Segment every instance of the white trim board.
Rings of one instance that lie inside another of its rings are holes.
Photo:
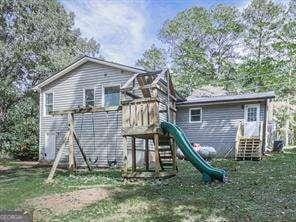
[[[43,117],[52,117],[52,115],[47,115],[46,112],[46,106],[45,108],[46,104],[46,94],[48,94],[52,93],[53,95],[53,99],[52,106],[53,104],[53,109],[54,111],[55,103],[54,105],[55,101],[54,96],[54,91],[46,91],[48,92],[44,92],[43,95]]]

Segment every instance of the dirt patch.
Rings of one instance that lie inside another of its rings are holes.
[[[32,199],[27,201],[27,204],[37,209],[46,209],[50,211],[55,214],[64,214],[72,210],[79,210],[85,207],[97,202],[105,199],[116,193],[116,192],[110,190],[106,188],[93,188],[91,189],[86,189],[62,194],[50,195]]]
[[[34,168],[38,166],[38,162],[36,161],[10,161],[9,164],[1,163],[0,164],[0,173],[8,173],[12,172],[16,170],[23,169],[29,169]]]

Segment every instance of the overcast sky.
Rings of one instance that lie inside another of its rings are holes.
[[[181,1],[174,0],[126,1],[112,0],[114,1],[94,0],[61,0],[61,2],[67,10],[75,13],[75,26],[81,29],[82,36],[96,39],[101,45],[101,51],[105,59],[129,65],[134,65],[136,61],[149,46],[154,43],[160,45],[157,35],[164,21],[172,18],[179,12],[189,7],[196,6],[210,7],[220,3],[240,7],[245,7],[248,1],[246,0],[189,0]]]

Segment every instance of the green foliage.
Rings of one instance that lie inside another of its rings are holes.
[[[280,97],[290,95],[295,95],[295,75],[290,73],[296,73],[295,57],[296,47],[295,43],[296,29],[295,16],[296,18],[296,6],[295,1],[291,1],[286,7],[271,0],[251,0],[247,7],[240,12],[237,8],[226,6],[221,4],[209,9],[200,7],[192,7],[181,12],[174,18],[165,22],[160,31],[159,38],[168,46],[170,53],[170,59],[174,73],[174,79],[178,90],[184,95],[188,95],[195,89],[203,85],[218,85],[232,91],[258,91],[275,90]]]
[[[67,13],[61,4],[56,0],[50,0],[38,1],[34,0],[18,1],[2,0],[0,6],[0,101],[0,145],[2,150],[4,149],[19,158],[23,158],[36,157],[38,142],[38,99],[34,93],[30,92],[32,86],[35,85],[53,73],[67,65],[76,58],[84,54],[91,55],[97,55],[99,52],[99,44],[93,39],[88,40],[82,38],[78,29],[74,29],[74,15]]]
[[[272,1],[268,0],[252,0],[249,6],[244,10],[243,17],[243,22],[245,30],[243,37],[249,51],[248,56],[252,56],[258,60],[267,56],[269,56],[273,53],[273,49],[270,43],[273,43],[277,41],[277,33],[282,24],[283,18],[283,10],[282,6]]]
[[[272,0],[250,0],[249,4],[242,10],[220,4],[212,8],[194,7],[182,11],[175,17],[165,22],[160,30],[159,37],[166,45],[171,53],[168,56],[174,73],[173,77],[177,90],[184,96],[190,95],[192,91],[204,85],[220,86],[230,91],[239,92],[256,92],[272,90],[276,93],[278,101],[288,101],[293,107],[296,103],[296,41],[296,1],[292,0],[284,5]],[[280,126],[285,125],[285,110],[276,110],[277,119]],[[292,120],[296,114],[294,110],[290,115]]]
[[[4,127],[10,129],[3,134],[1,134],[0,141],[3,148],[13,155],[15,158],[23,160],[35,159],[38,155],[38,132],[39,128],[38,123],[38,106],[33,98],[29,97],[25,97],[23,100],[15,104],[9,110],[7,114],[7,120]],[[4,138],[1,137],[4,136]]]
[[[199,7],[194,7],[180,13],[173,19],[165,23],[160,32],[160,37],[162,41],[168,44],[172,52],[173,67],[176,74],[175,77],[177,88],[184,95],[190,94],[193,90],[202,85],[213,84],[219,85],[220,82],[234,72],[231,63],[234,59],[238,57],[238,53],[234,50],[239,41],[238,37],[242,31],[242,26],[239,21],[239,11],[235,8],[222,5],[218,5],[210,10]]]
[[[139,59],[138,60],[136,64],[137,65],[147,70],[151,71],[160,70],[164,68],[166,68],[166,61],[165,54],[164,50],[160,49],[159,49],[153,44],[149,49],[145,51],[141,58]]]

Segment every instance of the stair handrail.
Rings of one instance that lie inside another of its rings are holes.
[[[235,147],[235,160],[237,160],[237,156],[239,144],[240,138],[242,133],[241,132],[242,124],[241,120],[238,124],[237,132],[236,132]]]

